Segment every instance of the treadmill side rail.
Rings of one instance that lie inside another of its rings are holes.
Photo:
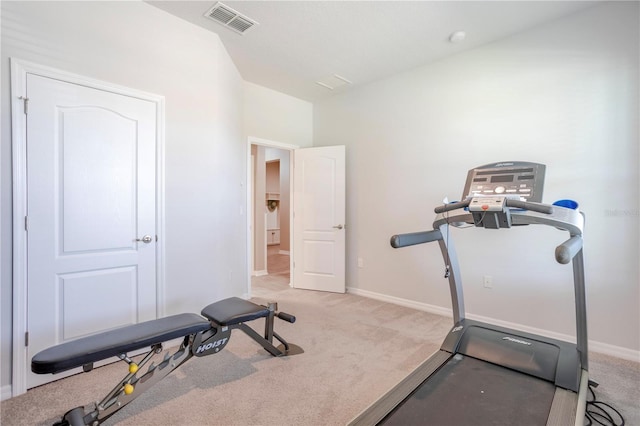
[[[582,369],[581,374],[580,388],[578,394],[565,389],[557,388],[553,400],[546,426],[563,426],[568,425],[583,426],[585,417],[588,388],[588,372]]]
[[[576,413],[578,398],[578,394],[561,388],[556,388],[553,400],[547,421],[546,426],[566,426],[575,424]]]
[[[442,366],[447,363],[453,354],[442,350],[438,350],[419,366],[409,375],[362,412],[347,425],[350,426],[369,426],[377,424],[383,419],[399,404],[407,397],[422,383]]]

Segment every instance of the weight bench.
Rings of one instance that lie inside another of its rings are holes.
[[[189,312],[127,326],[82,338],[46,349],[38,353],[32,358],[31,369],[36,374],[54,374],[82,366],[85,372],[92,371],[94,363],[115,356],[129,364],[128,373],[101,401],[89,406],[87,412],[83,406],[68,411],[56,425],[60,426],[67,425],[73,426],[98,425],[104,421],[192,357],[202,357],[220,352],[227,345],[232,329],[240,329],[259,344],[273,356],[283,356],[288,354],[289,344],[273,330],[275,317],[291,323],[295,322],[295,316],[282,312],[277,312],[277,304],[260,305],[233,296],[206,306],[201,312],[201,316]],[[146,372],[139,374],[141,368],[147,364],[153,356],[163,351],[162,343],[182,337],[180,347],[172,354],[167,353],[159,364],[151,363]],[[245,323],[265,317],[265,331],[263,337]],[[127,357],[128,352],[150,347],[139,364]],[[273,345],[274,336],[281,344],[279,348]]]

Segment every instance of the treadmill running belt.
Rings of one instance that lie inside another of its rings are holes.
[[[408,426],[417,425],[451,426],[522,425],[546,425],[555,390],[555,384],[546,381],[473,358],[457,354],[453,357],[391,412],[380,424]]]

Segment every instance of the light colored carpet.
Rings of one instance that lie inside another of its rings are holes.
[[[253,279],[254,301],[261,303],[272,300],[277,301],[280,309],[296,315],[296,324],[276,321],[276,332],[305,350],[303,354],[282,358],[273,358],[253,341],[236,329],[224,351],[216,355],[192,359],[111,418],[106,424],[143,425],[344,425],[404,377],[438,348],[450,325],[450,319],[353,295],[296,290],[288,288],[288,274],[278,273]],[[120,362],[33,389],[26,394],[3,402],[0,407],[2,426],[53,424],[66,410],[100,399],[125,374],[126,364]],[[591,376],[602,384],[598,389],[599,398],[614,405],[623,412],[628,425],[640,425],[640,364],[597,354],[591,354]],[[260,319],[255,328],[260,332],[263,324]]]

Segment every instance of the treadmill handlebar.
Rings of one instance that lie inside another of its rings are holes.
[[[433,210],[438,214],[450,211],[464,208],[468,207],[471,201],[471,198],[468,199],[463,201],[446,204],[439,206],[438,206]]]
[[[550,205],[507,198],[504,203],[508,207],[513,207],[537,212],[545,214],[553,214],[553,207]],[[468,207],[472,199],[471,197],[466,200],[447,204],[435,207],[434,211],[438,214]]]
[[[583,245],[583,240],[581,236],[575,235],[555,248],[555,255],[557,262],[562,264],[566,264],[570,263],[574,256],[582,249]]]
[[[523,209],[537,212],[545,214],[553,214],[553,207],[549,205],[539,203],[529,202],[513,199],[506,199],[506,206],[511,207]]]
[[[427,231],[393,235],[390,240],[390,243],[393,248],[400,248],[420,244],[436,241],[442,239],[442,233],[438,230],[434,230],[430,231]]]

